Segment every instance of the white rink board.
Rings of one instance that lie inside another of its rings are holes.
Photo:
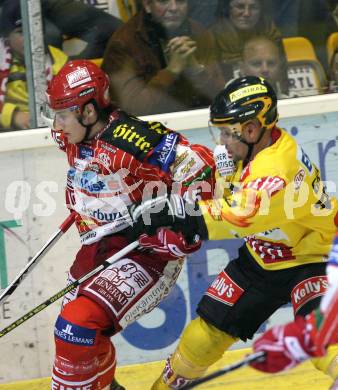
[[[5,246],[0,242],[0,250],[5,248],[6,260],[0,257],[0,280],[2,289],[6,280],[11,281],[18,272],[25,266],[28,256],[32,256],[38,251],[68,214],[64,206],[64,183],[67,166],[65,155],[52,145],[46,130],[39,130],[4,134],[0,135],[0,163],[2,167],[0,186],[0,222],[9,221],[13,224],[15,219],[21,226],[12,230],[26,242],[25,246],[10,233],[4,233]],[[226,263],[235,256],[239,241],[223,242],[206,242],[200,251],[192,257],[186,265],[174,291],[160,307],[127,329],[122,336],[113,337],[118,351],[118,365],[164,359],[174,349],[181,331],[194,314],[194,309],[205,287]],[[0,383],[46,376],[50,375],[53,353],[53,325],[59,309],[59,303],[56,303],[7,335],[0,339]],[[64,287],[66,272],[79,246],[78,236],[73,226],[17,289],[4,305],[0,305],[0,326],[3,328]],[[312,116],[294,117],[297,110],[293,102],[291,118],[279,121],[281,125],[296,135],[298,141],[313,161],[322,168],[325,180],[331,180],[338,186],[338,113],[326,113]],[[209,134],[206,129],[200,128],[195,130],[188,130],[183,132],[191,141],[212,146]],[[196,124],[195,113],[203,122],[195,127],[203,127],[207,122],[207,109],[196,112],[186,113],[185,123],[181,128],[189,128],[188,122]],[[272,318],[272,323],[286,321],[290,316],[290,309],[284,307]],[[20,180],[26,182],[24,191],[13,191],[14,182]],[[26,210],[21,214],[15,211],[20,202],[26,206]],[[170,124],[174,120],[171,113]],[[179,123],[183,123],[182,114]],[[166,121],[163,115],[161,120]]]

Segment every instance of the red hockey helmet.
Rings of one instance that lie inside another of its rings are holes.
[[[61,69],[57,75],[53,77],[48,86],[46,91],[48,106],[53,110],[60,110],[78,107],[81,113],[84,105],[93,99],[96,101],[98,108],[105,108],[110,104],[109,91],[109,80],[107,75],[96,65],[90,61],[86,60],[73,60],[65,64]]]

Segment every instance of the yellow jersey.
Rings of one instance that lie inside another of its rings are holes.
[[[278,270],[310,263],[317,263],[326,261],[338,223],[338,204],[337,199],[327,194],[318,169],[310,160],[306,153],[286,131],[275,127],[272,131],[272,144],[258,153],[245,167],[239,163],[233,176],[225,181],[222,177],[217,179],[217,192],[222,195],[199,203],[210,240],[216,240],[240,237],[244,238],[249,251],[260,266],[267,270]]]

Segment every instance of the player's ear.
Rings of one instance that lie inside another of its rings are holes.
[[[97,112],[95,107],[94,104],[90,103],[88,103],[84,106],[82,114],[82,120],[84,124],[89,125],[94,123],[97,119]]]
[[[260,132],[261,127],[259,122],[257,119],[253,119],[246,123],[243,128],[242,133],[249,142],[254,142],[259,134]]]

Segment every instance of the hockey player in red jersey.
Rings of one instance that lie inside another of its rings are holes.
[[[90,61],[78,60],[67,63],[47,86],[47,102],[44,115],[51,120],[52,134],[60,149],[66,152],[69,165],[66,194],[68,207],[77,213],[76,222],[82,244],[69,273],[70,282],[87,273],[129,243],[124,234],[124,230],[131,222],[128,210],[133,204],[151,197],[153,190],[159,194],[174,190],[188,197],[198,193],[200,198],[209,197],[213,186],[213,154],[205,147],[190,144],[182,135],[170,130],[160,123],[143,121],[120,110],[110,102],[108,90],[108,76]],[[185,255],[200,248],[200,241],[188,243],[183,235],[161,228],[153,238],[142,234],[139,240],[142,250],[135,250],[106,269],[65,297],[62,310],[55,324],[55,343],[56,349],[51,386],[53,390],[68,389],[84,390],[123,389],[114,379],[116,362],[115,350],[110,338],[144,314],[152,310],[170,292],[180,272]]]
[[[324,296],[321,301],[320,307],[315,310],[305,317],[297,316],[294,321],[282,326],[276,326],[268,330],[254,342],[253,348],[255,352],[264,351],[266,354],[264,361],[251,363],[251,366],[263,372],[274,373],[284,371],[289,369],[312,357],[316,357],[325,356],[328,348],[332,345],[338,343],[338,231],[330,255],[327,267],[327,274],[329,286]],[[338,390],[338,378],[330,389]],[[338,372],[332,372],[332,377],[337,378]],[[337,367],[331,367],[337,371]]]

